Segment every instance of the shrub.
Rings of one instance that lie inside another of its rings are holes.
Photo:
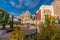
[[[25,34],[21,27],[22,26],[17,26],[16,28],[15,26],[13,33],[12,31],[12,35],[10,39],[11,40],[24,40],[25,36]]]
[[[52,17],[48,17],[48,15],[45,19],[45,23],[42,23],[42,25],[40,25],[40,32],[41,33],[37,34],[37,40],[60,40],[60,34],[59,27],[55,25],[54,24],[54,19]],[[42,27],[41,28],[41,26],[42,26]]]

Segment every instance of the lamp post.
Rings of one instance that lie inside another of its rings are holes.
[[[37,33],[37,13],[36,15],[36,35]]]

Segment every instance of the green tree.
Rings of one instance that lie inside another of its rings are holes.
[[[0,22],[3,26],[4,29],[6,27],[4,26],[8,23],[9,15],[7,12],[2,9],[0,9]]]
[[[10,27],[13,28],[13,21],[14,17],[12,16],[10,16],[9,21]]]

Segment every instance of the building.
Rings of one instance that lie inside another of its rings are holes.
[[[28,23],[33,24],[33,20],[31,19],[31,15],[29,11],[27,11],[23,14],[21,14],[19,18],[23,21],[20,22],[24,24]]]
[[[41,10],[38,10],[36,15],[36,19],[37,21],[41,21]]]
[[[41,10],[37,10],[36,15],[36,20],[35,24],[37,22],[38,25],[41,21]]]
[[[60,16],[60,0],[54,0],[52,4],[51,5],[53,6],[54,10],[54,14],[56,17]]]
[[[54,16],[53,7],[54,6],[46,5],[42,5],[39,10],[41,10],[41,21],[43,21],[44,23],[45,19],[45,15],[47,14],[49,16]]]
[[[19,16],[21,17],[19,18],[23,19],[30,18],[30,13],[31,12],[27,11]]]

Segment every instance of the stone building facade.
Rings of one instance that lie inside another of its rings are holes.
[[[60,0],[54,0],[51,5],[52,5],[54,10],[54,14],[56,17],[60,16]]]

